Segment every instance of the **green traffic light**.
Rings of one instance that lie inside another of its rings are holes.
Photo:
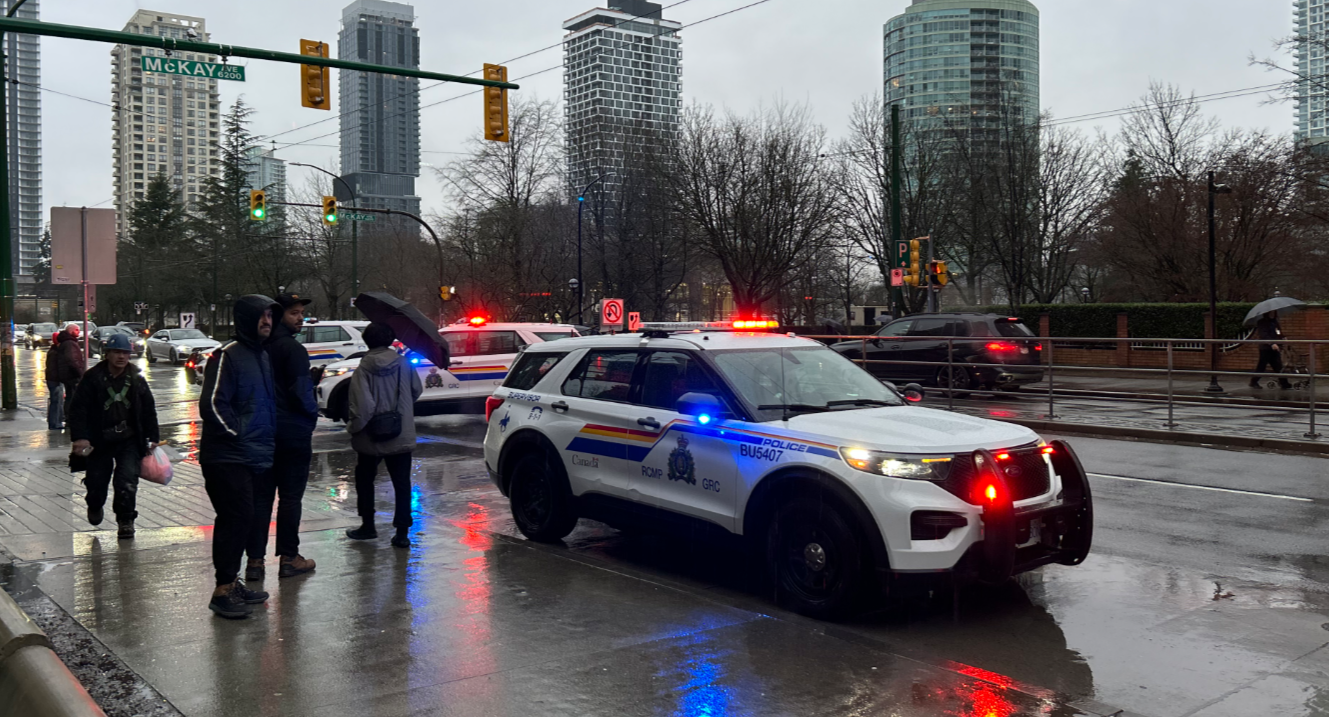
[[[339,217],[335,214],[329,214],[324,217],[328,223],[336,223]]]
[[[265,211],[261,208],[256,208],[251,211],[253,217],[256,219],[263,219],[265,215]]]

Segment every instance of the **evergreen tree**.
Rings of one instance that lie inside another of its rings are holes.
[[[222,132],[218,145],[219,155],[218,172],[203,179],[198,200],[194,208],[194,231],[200,252],[204,254],[198,274],[205,294],[210,303],[220,302],[223,293],[243,294],[245,281],[236,267],[243,264],[243,256],[248,243],[245,235],[251,229],[248,214],[250,161],[247,153],[256,144],[248,126],[253,110],[239,97],[222,119]]]

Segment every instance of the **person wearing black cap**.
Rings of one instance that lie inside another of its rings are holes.
[[[305,307],[312,301],[291,293],[283,293],[276,298],[283,311],[265,346],[272,366],[276,403],[276,444],[272,469],[263,480],[256,476],[255,489],[256,508],[247,549],[246,581],[264,579],[268,531],[275,497],[277,501],[276,538],[275,552],[279,559],[279,577],[289,577],[312,571],[316,563],[298,554],[302,500],[307,484],[312,454],[311,438],[318,418],[318,405],[314,398],[308,351],[295,337],[303,330]]]
[[[221,617],[233,619],[245,618],[253,611],[251,606],[266,601],[268,593],[247,588],[238,577],[255,513],[254,485],[271,469],[275,447],[276,408],[271,363],[263,344],[271,334],[274,313],[280,315],[282,307],[266,295],[245,295],[234,303],[235,333],[233,340],[216,349],[207,364],[198,408],[203,423],[198,453],[207,493],[216,513],[212,550],[216,587],[208,607]]]

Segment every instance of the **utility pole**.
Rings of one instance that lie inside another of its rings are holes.
[[[890,188],[891,236],[891,247],[897,257],[896,265],[899,261],[899,246],[902,241],[901,193],[901,168],[900,157],[902,145],[901,134],[900,107],[894,103],[891,107],[891,184]],[[891,287],[892,314],[895,319],[903,315],[904,301],[904,287]]]
[[[1208,253],[1209,275],[1209,308],[1211,340],[1210,348],[1211,377],[1210,384],[1203,390],[1209,394],[1224,394],[1224,390],[1218,382],[1217,374],[1218,368],[1218,337],[1217,314],[1215,212],[1215,195],[1220,194],[1227,194],[1233,191],[1230,186],[1215,184],[1215,172],[1211,170],[1208,174]]]

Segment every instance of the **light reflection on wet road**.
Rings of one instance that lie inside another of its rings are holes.
[[[1096,478],[1097,550],[1082,567],[1046,567],[997,587],[973,587],[962,592],[957,622],[949,599],[906,600],[840,624],[819,623],[780,611],[752,583],[742,555],[727,546],[624,534],[585,521],[563,546],[537,545],[521,539],[478,457],[483,423],[476,417],[434,417],[418,422],[422,437],[414,465],[412,551],[394,550],[385,540],[353,544],[334,529],[302,533],[302,552],[320,563],[308,577],[264,583],[274,596],[255,618],[235,624],[214,619],[204,608],[210,588],[207,527],[143,530],[133,549],[102,531],[79,530],[72,556],[23,563],[18,578],[32,580],[186,714],[701,715],[896,715],[985,717],[1103,715],[1121,708],[1140,715],[1329,715],[1329,540],[1315,528],[1329,523],[1324,459],[1070,438],[1092,472],[1309,497],[1310,503]],[[353,506],[352,456],[341,428],[321,421],[309,490],[331,517],[345,516]],[[187,448],[198,435],[183,369],[159,364],[144,367],[177,439]],[[36,428],[10,431],[0,422],[6,460],[59,460],[59,440]],[[379,478],[379,523],[390,521],[391,491]],[[22,394],[24,405],[41,407],[44,388]],[[34,361],[20,350],[20,368],[31,377]]]

